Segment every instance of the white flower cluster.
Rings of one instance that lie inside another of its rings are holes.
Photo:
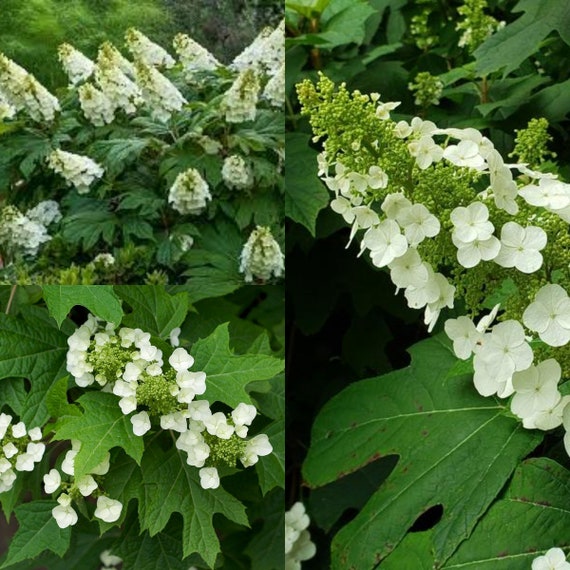
[[[114,266],[116,261],[114,256],[109,253],[100,253],[93,258],[92,263],[95,264],[99,264],[106,268]]]
[[[40,462],[45,451],[45,444],[41,442],[42,436],[41,428],[37,427],[28,430],[23,422],[12,423],[14,418],[10,415],[0,412],[0,493],[8,491],[12,488],[17,477],[17,472],[33,471],[35,464]]]
[[[34,207],[30,209],[26,212],[26,215],[29,219],[45,226],[49,226],[50,224],[59,222],[62,218],[58,203],[53,200],[46,200],[40,202]]]
[[[85,56],[85,55],[68,43],[64,43],[59,46],[58,51],[58,56],[64,70],[68,76],[72,85],[76,85],[81,82],[86,80],[93,74],[95,67],[95,63]]]
[[[285,22],[283,19],[275,29],[268,27],[262,30],[250,45],[245,48],[233,61],[230,66],[231,69],[242,71],[249,69],[253,69],[260,73],[265,73],[271,76],[275,75],[285,60]]]
[[[67,368],[79,386],[86,387],[96,382],[119,397],[118,403],[124,415],[129,415],[134,434],[141,437],[152,428],[152,419],[157,418],[161,429],[180,433],[175,446],[187,454],[187,464],[199,468],[202,488],[217,488],[220,483],[216,463],[223,462],[234,464],[238,458],[244,467],[254,466],[259,457],[271,453],[272,447],[266,434],[260,434],[246,441],[248,429],[257,413],[255,406],[241,403],[227,416],[221,412],[212,412],[208,400],[194,400],[206,391],[206,373],[189,371],[195,361],[185,348],[179,347],[179,328],[172,331],[170,341],[174,349],[165,364],[162,351],[151,343],[150,334],[139,329],[121,328],[116,333],[114,325],[108,324],[103,328],[94,316],[90,315],[87,320],[68,340]]]
[[[212,199],[207,182],[202,177],[197,169],[191,168],[177,176],[169,191],[168,201],[176,211],[183,215],[188,214],[196,215],[201,213],[207,207],[207,202]]]
[[[539,556],[533,560],[531,570],[570,570],[570,562],[567,561],[564,552],[561,548],[551,548],[543,555]]]
[[[89,473],[78,479],[75,478],[75,459],[81,447],[81,442],[72,440],[72,448],[66,454],[60,466],[61,472],[69,476],[67,482],[62,477],[60,471],[53,468],[43,477],[44,489],[47,494],[52,494],[61,489],[62,491],[57,498],[58,505],[52,509],[52,514],[60,528],[65,528],[76,524],[78,520],[77,512],[72,507],[73,497],[78,493],[84,497],[88,497],[97,491],[97,501],[94,516],[108,523],[118,521],[122,511],[122,506],[121,502],[110,498],[102,494],[95,477],[105,475],[110,469],[110,454],[97,466]]]
[[[311,541],[308,529],[310,523],[310,519],[306,513],[304,505],[300,502],[296,502],[285,514],[285,570],[301,570],[301,562],[313,558],[316,553],[316,545]]]
[[[104,170],[100,165],[88,157],[64,151],[60,149],[56,149],[48,156],[47,161],[50,168],[64,177],[70,186],[74,186],[77,190],[78,194],[84,194],[88,193],[92,183],[103,176]]]
[[[25,109],[33,120],[39,122],[52,122],[60,108],[58,99],[53,95],[30,74],[7,57],[0,53],[0,96],[8,106],[4,113],[9,111],[11,107],[18,111]]]
[[[154,43],[147,37],[135,28],[130,28],[126,33],[125,40],[129,50],[133,56],[135,60],[149,66],[157,66],[169,68],[175,66],[175,60],[160,46]]]
[[[260,84],[258,77],[255,71],[251,69],[246,69],[240,73],[232,85],[224,95],[221,105],[222,110],[225,114],[226,121],[230,123],[238,123],[255,120],[257,112],[257,104],[259,96]]]
[[[0,121],[4,121],[6,119],[10,119],[14,117],[16,113],[16,109],[10,104],[8,102],[2,95],[1,89],[0,91]]]
[[[100,47],[95,71],[95,77],[98,87],[107,99],[114,111],[121,109],[128,114],[134,113],[143,101],[140,88],[129,77],[134,77],[134,67],[129,61],[125,59],[115,47],[107,42]],[[97,101],[100,108],[99,115],[103,116],[101,101]],[[91,113],[96,114],[94,109]]]
[[[41,203],[26,214],[21,213],[16,207],[11,205],[3,208],[0,212],[0,244],[5,251],[12,255],[22,253],[20,254],[33,256],[37,255],[40,246],[51,239],[43,222],[37,218],[42,216]],[[61,214],[57,215],[51,221],[57,221],[61,218]],[[48,218],[48,214],[46,213],[46,222]],[[40,208],[39,214],[36,208]]]
[[[420,172],[441,161],[472,171],[478,180],[488,180],[488,187],[463,205],[451,209],[449,218],[441,221],[421,203],[413,204],[401,188],[392,192],[387,174],[378,166],[371,166],[366,173],[349,171],[340,161],[329,165],[325,152],[319,156],[319,173],[335,195],[330,207],[352,225],[351,239],[359,229],[364,229],[361,252],[368,250],[374,266],[389,268],[391,279],[398,289],[403,289],[410,308],[425,308],[425,322],[432,331],[443,307],[454,307],[455,288],[445,276],[421,258],[418,247],[425,239],[437,236],[443,225],[451,230],[451,238],[459,265],[470,269],[485,261],[526,274],[536,273],[543,265],[543,251],[547,245],[547,231],[530,221],[541,222],[540,214],[530,216],[525,226],[506,217],[518,214],[520,198],[532,206],[541,207],[566,222],[570,221],[570,185],[562,182],[552,175],[535,172],[520,164],[506,164],[491,142],[475,129],[437,128],[435,124],[415,117],[409,124],[403,120],[393,126],[396,137],[402,139]],[[567,431],[564,442],[570,456],[570,396],[562,396],[558,388],[562,372],[559,363],[551,357],[536,364],[531,342],[538,339],[550,347],[561,347],[570,343],[570,297],[561,285],[549,283],[539,289],[518,320],[512,318],[491,326],[499,307],[476,324],[466,316],[448,320],[444,329],[453,342],[455,354],[463,360],[473,357],[474,385],[482,396],[513,397],[510,403],[512,412],[521,419],[525,428],[548,430],[563,425]],[[398,103],[380,103],[376,93],[370,98],[376,105],[376,116],[385,122]],[[499,237],[490,217],[490,206],[503,219]],[[512,170],[518,170],[529,183],[518,189]],[[384,190],[380,213],[373,206],[380,190]],[[445,143],[436,143],[435,136],[446,136]],[[334,165],[334,175],[327,174]]]
[[[78,88],[78,94],[81,107],[86,118],[95,126],[103,126],[112,122],[115,117],[115,108],[112,101],[101,91],[91,83],[85,83]]]
[[[151,109],[151,116],[163,122],[167,122],[174,111],[179,111],[187,101],[180,92],[166,77],[153,67],[140,62],[135,64],[137,85],[140,87],[143,99]]]
[[[100,560],[102,564],[102,568],[99,570],[118,570],[118,566],[124,561],[119,557],[112,554],[110,550],[104,550],[100,555]]]
[[[265,87],[262,96],[265,99],[269,101],[270,105],[277,107],[283,106],[285,101],[285,63],[283,63],[280,68],[277,69],[274,75],[270,78]]]
[[[245,274],[244,278],[246,282],[251,282],[255,279],[259,279],[265,281],[270,280],[272,276],[279,277],[283,275],[285,269],[284,264],[284,256],[277,242],[272,235],[270,228],[261,226],[257,226],[251,233],[242,250],[240,257],[240,266],[239,271]]]
[[[251,170],[244,159],[241,155],[230,155],[224,159],[222,170],[222,177],[224,182],[229,188],[242,189],[246,189],[251,187],[253,183],[253,176]]]
[[[210,52],[185,34],[181,34],[176,35],[173,41],[173,45],[179,57],[185,71],[187,80],[191,81],[194,74],[204,71],[214,71],[218,68],[223,66]]]

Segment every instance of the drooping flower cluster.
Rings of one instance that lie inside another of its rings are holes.
[[[141,437],[155,427],[180,433],[175,446],[187,455],[187,464],[199,468],[202,488],[217,488],[220,482],[217,468],[222,465],[235,466],[238,459],[245,468],[255,464],[259,457],[271,453],[272,446],[264,433],[247,440],[248,429],[258,412],[253,405],[241,403],[230,413],[212,412],[208,401],[195,399],[206,391],[206,373],[190,371],[195,359],[184,348],[179,346],[179,329],[171,332],[170,339],[173,350],[165,363],[162,351],[151,342],[151,336],[140,329],[120,328],[117,332],[112,324],[101,326],[95,317],[90,314],[87,320],[68,340],[67,369],[81,388],[97,383],[119,397],[118,404],[124,414],[129,416],[134,434]]]
[[[170,68],[175,65],[175,60],[160,46],[154,43],[147,37],[135,28],[131,28],[126,33],[125,40],[129,50],[136,60],[148,66],[154,66]]]
[[[550,549],[543,555],[539,556],[533,560],[531,570],[570,570],[570,562],[567,561],[563,549],[554,547]]]
[[[316,545],[311,541],[308,529],[310,523],[310,519],[306,513],[304,505],[300,502],[296,502],[285,514],[285,570],[301,570],[301,562],[313,558],[316,553]]]
[[[258,226],[253,230],[243,248],[240,257],[240,272],[244,274],[244,278],[246,282],[251,282],[255,279],[259,279],[263,281],[268,281],[272,276],[279,277],[284,274],[284,256],[269,227]]]
[[[151,109],[151,115],[160,121],[164,122],[168,121],[174,111],[179,111],[186,102],[186,100],[176,87],[163,75],[155,68],[138,61],[135,66],[137,83],[141,89],[142,97]]]
[[[10,104],[2,95],[1,89],[0,92],[0,121],[4,121],[6,119],[10,119],[14,117],[16,113],[15,107]]]
[[[60,149],[55,149],[48,157],[47,162],[50,168],[64,177],[70,186],[74,186],[77,190],[78,194],[84,194],[88,193],[92,183],[103,176],[104,170],[100,165],[88,157],[64,151]]]
[[[226,121],[232,123],[238,123],[255,120],[257,112],[257,104],[259,96],[260,85],[258,77],[255,71],[251,69],[247,69],[241,72],[228,91],[225,93],[222,104],[222,108],[225,113]]]
[[[67,451],[59,469],[64,473],[63,479],[59,470],[52,468],[43,478],[45,493],[50,494],[62,491],[57,498],[58,505],[52,509],[52,514],[60,528],[64,528],[77,524],[78,516],[71,503],[81,497],[87,497],[92,496],[97,497],[97,501],[94,516],[108,523],[118,521],[122,511],[122,504],[118,501],[104,495],[96,478],[105,475],[110,469],[110,454],[97,466],[79,479],[75,478],[75,459],[81,448],[81,442],[72,440],[72,448]]]
[[[41,428],[37,427],[28,430],[23,422],[14,422],[14,417],[5,413],[0,413],[0,493],[8,491],[12,488],[17,478],[17,472],[33,471],[35,464],[40,462],[45,451],[45,444],[41,442],[42,436]]]
[[[12,257],[20,254],[24,255],[35,256],[42,244],[52,239],[45,226],[62,219],[57,204],[52,201],[41,202],[25,214],[21,212],[14,206],[5,206],[0,212],[0,247],[7,256]],[[55,208],[51,205],[55,203]]]
[[[191,81],[194,74],[204,71],[214,71],[222,65],[209,51],[185,34],[180,33],[175,36],[173,43],[175,49],[179,57],[185,71],[187,80]]]
[[[95,63],[85,56],[85,55],[68,43],[64,43],[59,46],[58,51],[58,56],[64,70],[68,76],[72,85],[76,85],[81,82],[86,80],[93,74],[95,67]]]
[[[60,108],[58,99],[36,80],[34,76],[1,53],[0,54],[0,96],[3,101],[18,112],[24,108],[33,120],[39,122],[52,122]]]
[[[188,214],[196,215],[202,212],[207,206],[207,202],[212,199],[207,182],[202,177],[197,169],[191,168],[186,171],[179,174],[175,180],[169,191],[168,201],[176,211],[183,215]]]
[[[444,326],[459,359],[473,359],[475,389],[483,396],[511,397],[510,410],[530,429],[570,428],[570,397],[562,395],[558,387],[561,377],[570,375],[570,249],[570,185],[549,174],[533,171],[523,164],[506,164],[492,142],[475,129],[440,128],[415,116],[410,122],[390,120],[390,113],[399,103],[381,102],[379,95],[349,94],[343,84],[337,91],[333,83],[322,76],[316,88],[308,80],[297,87],[305,114],[309,114],[316,140],[327,137],[319,161],[319,174],[334,195],[330,207],[352,225],[351,239],[362,229],[361,253],[368,250],[374,266],[387,267],[396,289],[403,289],[410,308],[425,308],[425,322],[432,331],[443,308],[454,307],[456,296],[462,296],[470,315],[448,320]],[[476,325],[471,318],[488,310],[489,299],[498,294],[502,303]],[[567,432],[564,443],[570,456],[570,437]],[[509,282],[512,292],[504,294]]]
[[[85,83],[78,88],[78,94],[81,107],[86,118],[95,126],[103,126],[112,123],[115,117],[115,107],[110,99],[104,93],[91,83]]]
[[[246,189],[251,187],[253,183],[253,178],[252,173],[245,160],[241,155],[232,155],[227,157],[224,161],[222,169],[222,177],[227,187],[238,189]]]

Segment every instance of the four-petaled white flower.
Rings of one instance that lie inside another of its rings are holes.
[[[570,299],[564,289],[559,284],[549,284],[542,287],[535,296],[535,300],[525,310],[522,317],[523,323],[531,330],[538,333],[541,340],[551,346],[557,347],[566,345],[570,340]]]
[[[473,168],[479,170],[483,169],[485,165],[485,159],[481,156],[479,146],[476,142],[466,139],[461,141],[456,145],[450,145],[445,148],[443,152],[443,157],[457,166]]]
[[[217,469],[214,467],[204,467],[199,470],[201,488],[206,489],[214,489],[219,487],[220,481]]]
[[[419,203],[411,205],[409,208],[404,209],[398,219],[398,223],[403,227],[405,236],[410,245],[415,247],[419,244],[427,237],[434,237],[440,232],[440,221],[433,215],[429,211],[424,205]]]
[[[109,523],[117,521],[121,514],[123,504],[121,502],[105,496],[100,496],[97,500],[97,505],[94,514],[97,518]]]
[[[370,256],[374,265],[378,267],[382,267],[386,266],[396,258],[404,254],[408,247],[408,243],[404,235],[401,234],[399,225],[394,220],[386,219],[374,227],[368,229],[364,235],[362,242],[363,248],[370,249]]]
[[[132,424],[133,428],[133,433],[138,436],[141,436],[148,432],[151,428],[151,424],[149,416],[146,411],[142,411],[137,414],[131,416],[130,420]]]
[[[423,170],[427,169],[432,163],[440,161],[443,156],[443,149],[433,141],[430,135],[424,135],[418,140],[408,143],[408,148],[411,155],[416,158],[416,163],[419,168]]]
[[[560,548],[555,547],[550,549],[543,555],[539,556],[532,561],[531,570],[570,570],[570,562],[566,562],[566,557],[563,550]]]
[[[481,202],[474,202],[465,207],[457,207],[450,213],[450,219],[454,226],[453,235],[457,240],[465,243],[469,243],[478,240],[486,240],[494,233],[494,226],[489,220],[489,211],[485,204]]]
[[[444,329],[447,335],[453,342],[453,348],[457,357],[463,360],[467,359],[475,352],[483,338],[483,333],[478,331],[473,321],[466,316],[461,316],[456,319],[449,319],[445,322]]]
[[[502,228],[501,233],[501,248],[494,260],[497,264],[503,267],[508,268],[514,267],[520,271],[527,274],[535,272],[542,266],[543,258],[540,252],[547,245],[547,234],[542,228],[534,226],[529,226],[525,228],[515,222],[506,222]]]

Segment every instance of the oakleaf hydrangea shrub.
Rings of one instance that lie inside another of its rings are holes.
[[[255,333],[238,351],[227,322],[211,327],[215,312],[189,313],[188,294],[169,295],[160,287],[98,287],[85,295],[83,286],[68,287],[63,300],[57,285],[42,291],[48,309],[42,307],[33,289],[12,288],[6,312],[0,320],[0,337],[4,349],[0,364],[0,504],[8,520],[13,512],[21,526],[10,542],[6,564],[35,559],[34,565],[70,564],[80,553],[80,543],[101,541],[84,568],[114,567],[123,560],[123,569],[139,567],[132,554],[144,547],[149,553],[148,567],[156,568],[165,540],[169,545],[172,568],[215,568],[228,556],[247,560],[247,544],[279,535],[276,555],[282,557],[282,527],[259,529],[259,512],[282,519],[280,487],[284,486],[282,455],[283,419],[278,403],[283,362],[269,346],[267,331],[252,324],[233,320],[232,329]],[[15,355],[24,352],[30,356],[19,365]],[[69,314],[73,321],[65,318],[73,305],[86,306]]]
[[[240,252],[257,226],[267,227],[283,248],[282,209],[284,142],[283,124],[284,98],[284,22],[274,28],[267,28],[228,65],[220,61],[184,33],[176,36],[171,47],[160,47],[135,28],[126,31],[124,48],[104,41],[96,54],[83,54],[67,41],[60,46],[57,54],[70,83],[51,93],[36,80],[34,74],[0,53],[0,226],[1,277],[7,282],[70,283],[185,283],[197,272],[238,287],[252,271],[240,268]],[[29,215],[40,203],[56,203],[60,214],[42,222]],[[278,274],[266,271],[256,282],[274,279]]]
[[[397,292],[402,292],[410,308],[423,310],[428,333],[443,327],[458,360],[468,360],[475,390],[482,396],[499,398],[505,414],[517,418],[525,429],[548,431],[562,427],[564,450],[570,456],[570,397],[562,384],[570,375],[570,233],[570,186],[554,173],[541,170],[548,140],[544,120],[531,121],[528,130],[518,132],[514,155],[527,158],[527,162],[509,163],[495,148],[492,141],[474,128],[440,128],[432,122],[415,116],[411,121],[394,121],[390,114],[400,103],[383,101],[378,93],[349,92],[344,83],[337,86],[322,74],[316,84],[307,80],[296,86],[303,113],[309,118],[314,138],[324,148],[318,158],[319,175],[333,195],[329,206],[351,227],[350,240],[359,239],[361,255],[369,256],[371,264],[388,272]],[[547,567],[544,556],[533,563],[533,568]],[[557,553],[546,553],[558,564],[566,564]],[[456,318],[444,318],[453,308]]]

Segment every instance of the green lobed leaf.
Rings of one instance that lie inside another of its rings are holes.
[[[462,544],[442,568],[446,570],[465,568],[469,570],[528,570],[534,558],[556,545],[569,553],[568,530],[570,526],[570,472],[554,461],[546,458],[533,458],[524,462],[517,468],[504,497],[495,502],[478,524],[469,538]],[[434,561],[431,552],[433,532],[411,533],[386,560],[382,567],[388,570],[398,570],[402,568],[423,568],[431,570]],[[416,566],[416,560],[422,560],[422,566]]]
[[[542,440],[540,434],[522,428],[521,423],[505,415],[502,403],[478,396],[469,375],[448,376],[457,360],[448,343],[439,336],[418,343],[411,349],[412,363],[409,367],[380,377],[361,381],[350,386],[327,403],[321,411],[313,427],[312,443],[303,469],[307,484],[317,487],[338,479],[381,457],[398,454],[399,460],[394,470],[356,517],[336,534],[332,549],[332,568],[365,570],[374,567],[395,548],[418,517],[429,508],[439,504],[443,506],[443,516],[434,529],[433,547],[436,566],[442,565],[469,534],[506,482],[522,457],[528,454]]]
[[[88,285],[74,286],[47,285],[43,286],[43,294],[49,311],[59,326],[74,306],[79,305],[86,308],[97,317],[117,325],[121,322],[123,314],[120,300],[114,292],[112,286],[100,285],[92,286]]]
[[[185,320],[188,309],[188,295],[183,292],[170,296],[163,287],[146,285],[144,286],[116,286],[115,290],[118,296],[122,299],[134,310],[125,316],[122,324],[134,328],[140,328],[147,332],[162,338],[167,338],[173,329],[180,326]]]
[[[246,390],[247,385],[257,380],[267,380],[283,371],[284,367],[283,360],[264,354],[249,354],[237,355],[230,348],[230,342],[228,322],[217,327],[213,333],[206,338],[198,340],[191,349],[191,353],[195,359],[194,370],[203,370],[207,375],[207,389],[203,397],[211,402],[219,401],[235,407],[241,402],[252,403],[250,396]]]
[[[58,504],[54,501],[35,501],[23,504],[15,508],[15,513],[19,523],[19,528],[11,540],[6,560],[0,568],[4,568],[24,560],[33,559],[45,550],[50,550],[61,557],[69,548],[71,533],[71,528],[60,529],[52,515],[51,511]]]
[[[317,167],[316,152],[309,145],[309,135],[298,133],[288,133],[286,139],[286,152],[289,165],[294,165],[287,168],[286,175],[286,188],[285,207],[286,215],[290,218],[306,227],[314,237],[316,221],[319,212],[328,206],[329,200],[329,193],[317,176]]]
[[[248,522],[243,505],[221,487],[214,489],[201,489],[198,469],[188,466],[182,454],[174,448],[166,452],[157,445],[153,445],[145,451],[141,467],[143,478],[143,483],[140,490],[139,513],[141,528],[153,536],[165,528],[173,513],[180,513],[184,521],[182,537],[184,557],[197,552],[212,568],[221,546],[212,522],[214,514],[219,513],[236,523],[248,526]]]
[[[49,415],[53,418],[60,418],[67,415],[73,415],[77,416],[81,415],[81,411],[79,410],[78,406],[70,404],[67,397],[67,392],[69,381],[69,374],[59,379],[51,386],[46,395],[46,404]]]
[[[49,416],[45,399],[46,393],[55,381],[66,374],[65,362],[67,350],[67,336],[56,328],[55,322],[47,317],[47,311],[36,307],[22,307],[20,315],[16,317],[0,313],[0,345],[2,349],[2,357],[0,361],[0,381],[6,378],[25,378],[30,380],[30,388],[22,404],[21,419],[29,428],[45,424]]]
[[[133,434],[131,422],[122,412],[118,404],[118,398],[114,394],[98,391],[86,393],[76,400],[81,406],[84,412],[79,416],[65,416],[56,423],[54,440],[78,440],[82,443],[81,448],[75,459],[75,477],[79,478],[88,473],[105,459],[107,452],[115,447],[120,447],[138,463],[140,463],[144,448],[143,439]]]
[[[570,4],[565,0],[522,0],[513,8],[514,12],[526,12],[521,17],[492,35],[474,52],[477,72],[482,76],[502,69],[505,76],[517,69],[524,60],[538,50],[541,42],[553,31],[557,31],[565,42],[570,46]]]

